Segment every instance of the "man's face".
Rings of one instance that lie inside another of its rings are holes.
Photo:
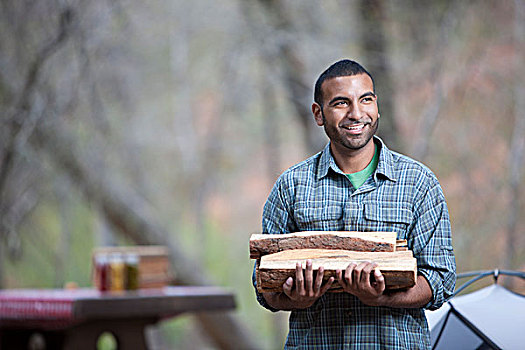
[[[338,77],[329,79],[323,82],[321,86],[322,92],[322,107],[316,103],[313,104],[312,109],[316,121],[319,126],[324,126],[325,131],[333,146],[342,151],[353,151],[361,149],[369,143],[378,128],[378,122],[379,116],[377,102],[377,98],[373,90],[373,83],[370,77],[364,73],[359,75]]]

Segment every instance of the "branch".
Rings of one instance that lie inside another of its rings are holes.
[[[258,46],[261,56],[269,74],[280,68],[282,81],[288,94],[288,99],[296,113],[295,114],[303,129],[304,139],[309,152],[317,152],[326,142],[322,133],[318,133],[314,124],[310,106],[312,99],[312,91],[307,81],[304,61],[299,55],[294,45],[294,41],[290,34],[295,25],[283,1],[279,0],[259,0],[260,8],[255,4],[251,4],[242,1],[242,9],[254,37],[259,38],[258,42],[268,42],[268,37],[272,37],[271,46],[263,45]],[[269,30],[261,30],[257,25],[260,15],[259,10],[261,10],[272,25],[271,35],[266,35]]]
[[[57,35],[37,53],[33,62],[30,66],[26,75],[25,83],[19,98],[11,115],[7,117],[7,123],[10,130],[4,156],[0,164],[0,201],[4,194],[5,188],[10,171],[11,172],[16,154],[17,140],[21,134],[28,136],[26,130],[34,128],[34,121],[27,117],[31,108],[31,98],[41,73],[42,68],[47,61],[65,42],[69,35],[73,16],[72,9],[66,8],[60,15],[59,27]],[[0,213],[3,211],[3,206],[0,202]]]

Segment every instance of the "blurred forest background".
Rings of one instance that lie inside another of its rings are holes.
[[[186,316],[163,323],[156,332],[168,348],[213,349],[231,340],[241,347],[269,349],[280,348],[287,330],[287,313],[272,314],[257,305],[251,284],[252,263],[248,253],[249,234],[259,232],[263,204],[277,176],[286,168],[321,150],[327,140],[322,129],[316,127],[310,112],[315,79],[328,65],[344,57],[359,61],[375,76],[381,114],[380,134],[391,148],[423,161],[437,174],[448,200],[459,272],[488,269],[525,269],[525,175],[525,0],[421,1],[417,0],[291,1],[284,0],[160,1],[116,0],[0,0],[0,287],[62,287],[68,280],[90,287],[90,257],[92,248],[100,245],[168,244],[179,283],[224,285],[236,292],[238,309],[228,315]]]

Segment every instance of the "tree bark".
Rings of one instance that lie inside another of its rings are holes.
[[[305,232],[299,232],[275,235],[269,234],[252,234],[249,244],[250,250],[250,259],[257,259],[264,255],[271,254],[287,250],[308,249],[322,249],[345,250],[368,252],[393,252],[396,248],[396,232],[368,232],[364,233],[360,232],[340,231],[307,231]]]

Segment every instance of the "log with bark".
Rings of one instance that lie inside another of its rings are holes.
[[[407,240],[403,240],[405,239],[401,240],[397,240],[396,243],[396,247],[395,251],[404,251],[408,250]]]
[[[406,245],[406,241],[396,240],[397,234],[394,232],[362,232],[340,231],[307,231],[293,233],[272,235],[268,234],[253,234],[250,239],[250,258],[255,259],[259,258],[264,255],[276,253],[282,251],[298,249],[333,249],[357,251],[380,252],[391,252],[395,251],[397,246]]]
[[[352,261],[358,263],[366,261],[376,262],[385,279],[386,289],[392,290],[412,287],[415,283],[417,270],[416,260],[410,250],[394,252],[359,252],[343,250],[323,249],[299,249],[295,250],[289,250],[263,256],[257,263],[256,273],[258,292],[282,292],[282,286],[288,277],[295,277],[296,264],[301,263],[304,269],[307,258],[312,261],[313,270],[317,271],[322,265],[324,269],[323,281],[325,282],[331,277],[335,277],[337,269],[344,271]],[[341,286],[335,281],[329,291],[341,291]]]

